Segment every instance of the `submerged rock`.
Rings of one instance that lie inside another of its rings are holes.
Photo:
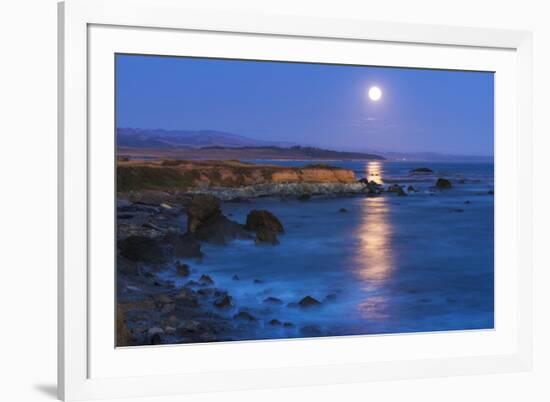
[[[210,285],[214,284],[214,282],[210,276],[206,274],[203,274],[199,279],[199,283],[203,285]]]
[[[297,199],[300,201],[309,201],[311,199],[311,195],[309,194],[302,194],[298,195]]]
[[[272,304],[281,304],[284,302],[280,299],[275,297],[268,297],[262,301],[265,303]]]
[[[278,326],[282,325],[281,321],[280,321],[277,319],[273,319],[269,321],[269,324],[273,326]]]
[[[411,170],[410,173],[415,174],[426,174],[433,173],[433,170],[429,168],[424,167],[420,167]]]
[[[341,213],[345,213],[349,211],[345,208],[340,208],[339,211]]]
[[[318,306],[322,304],[319,301],[314,298],[310,296],[306,296],[298,302],[298,305],[301,307],[307,307]]]
[[[240,311],[240,312],[234,315],[233,318],[239,320],[252,321],[256,321],[256,318],[249,313],[245,311]]]
[[[219,297],[214,301],[214,305],[219,308],[226,308],[231,306],[232,305],[232,301],[230,296],[228,294],[224,294]]]
[[[438,178],[437,182],[436,183],[436,187],[440,189],[448,189],[452,188],[452,184],[448,179],[442,178]]]

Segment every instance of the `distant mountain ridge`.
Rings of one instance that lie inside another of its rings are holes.
[[[235,134],[211,130],[189,131],[185,130],[143,129],[129,128],[117,128],[117,148],[121,154],[146,157],[158,157],[182,159],[274,159],[293,160],[351,160],[355,159],[366,160],[371,159],[378,160],[385,159],[382,156],[370,153],[341,151],[277,142],[262,141]]]
[[[278,146],[293,145],[280,142],[272,142],[252,139],[241,135],[225,132],[213,130],[175,130],[153,129],[127,128],[117,128],[117,146],[121,147],[138,148],[199,148],[216,146],[228,148],[250,146]]]

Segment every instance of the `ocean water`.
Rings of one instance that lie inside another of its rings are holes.
[[[234,299],[237,310],[246,310],[258,318],[257,324],[244,332],[233,334],[234,339],[256,339],[335,335],[373,334],[494,328],[493,212],[494,198],[489,192],[493,187],[493,165],[480,163],[418,163],[377,161],[373,162],[331,162],[331,164],[353,169],[358,178],[365,177],[384,184],[398,183],[406,186],[411,185],[418,191],[401,198],[392,193],[374,197],[359,196],[330,198],[316,196],[306,202],[291,199],[263,198],[246,202],[224,203],[222,211],[232,219],[244,223],[248,212],[253,209],[267,209],[276,215],[285,226],[285,234],[279,236],[280,244],[276,246],[260,246],[251,241],[237,241],[225,246],[204,245],[204,259],[189,264],[198,271],[211,274],[216,280],[216,286],[227,289]],[[321,307],[307,308],[296,307],[295,303],[308,295],[322,302]],[[437,177],[448,177],[453,183],[453,189],[440,191],[433,188]],[[436,171],[434,175],[411,175],[409,170],[423,165]],[[283,305],[270,305],[262,301],[269,296],[282,299]],[[291,327],[268,325],[271,319],[292,323]],[[300,165],[312,162],[269,162],[286,165]],[[238,274],[239,280],[231,279]]]

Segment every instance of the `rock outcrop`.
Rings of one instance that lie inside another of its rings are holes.
[[[412,174],[429,174],[434,173],[432,169],[424,167],[421,167],[413,169],[409,172]]]
[[[121,255],[129,260],[150,263],[163,263],[167,261],[167,258],[164,250],[159,241],[156,239],[144,236],[131,236],[118,241],[117,244],[120,254]]]
[[[436,187],[440,189],[448,189],[452,188],[452,184],[448,179],[442,178],[438,178],[437,182],[436,183]]]
[[[209,194],[199,194],[194,195],[187,209],[188,222],[187,226],[188,230],[188,234],[192,234],[196,239],[217,244],[225,244],[229,241],[240,238],[243,239],[251,238],[250,234],[239,224],[229,219],[222,214],[220,207],[220,200],[214,196]]]
[[[257,232],[256,233],[256,242],[259,243],[278,244],[279,241],[276,234],[284,233],[284,228],[282,224],[276,216],[267,210],[252,210],[247,216],[245,227],[245,229]]]

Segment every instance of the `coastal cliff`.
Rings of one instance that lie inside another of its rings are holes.
[[[224,161],[202,161],[168,160],[153,161],[135,160],[119,160],[117,164],[117,192],[130,192],[151,190],[193,193],[211,193],[223,199],[230,199],[240,197],[253,197],[273,194],[290,195],[359,192],[366,186],[358,182],[353,171],[324,164],[314,164],[301,167],[287,167],[274,165],[249,163],[232,160]]]

